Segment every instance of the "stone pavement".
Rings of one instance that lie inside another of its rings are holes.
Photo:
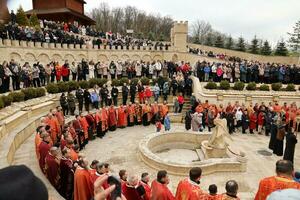
[[[282,157],[272,156],[264,156],[257,152],[260,150],[267,154],[270,152],[267,148],[269,140],[268,137],[261,135],[244,135],[237,133],[233,135],[233,141],[232,145],[235,149],[245,152],[248,158],[248,168],[246,173],[219,173],[203,176],[201,181],[201,185],[204,190],[207,190],[210,184],[217,184],[219,192],[224,192],[224,187],[227,180],[234,179],[238,181],[239,185],[239,197],[243,200],[252,200],[256,192],[258,185],[260,179],[264,177],[274,175],[275,171],[275,162]],[[110,132],[102,139],[97,138],[96,140],[90,141],[86,148],[82,151],[87,157],[90,162],[95,158],[101,162],[107,162],[111,164],[112,173],[117,174],[120,169],[127,169],[129,173],[133,173],[139,175],[143,172],[149,172],[151,176],[151,180],[155,178],[157,171],[149,167],[141,161],[138,155],[138,145],[140,140],[147,135],[154,133],[156,127],[152,125],[148,127],[138,126],[122,129],[118,129],[114,132]],[[37,165],[34,149],[34,135],[32,135],[20,148],[16,153],[14,164],[24,164],[30,167],[38,176],[42,175]],[[176,192],[176,187],[180,179],[185,177],[170,175],[170,179],[171,181],[169,186],[173,192]],[[300,169],[300,148],[299,144],[296,148],[295,161],[295,168]],[[183,131],[184,127],[183,124],[172,124],[171,131]],[[60,198],[52,198],[56,200]]]

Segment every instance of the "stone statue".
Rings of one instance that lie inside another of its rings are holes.
[[[225,138],[229,138],[231,141],[232,139],[228,132],[227,127],[227,123],[226,119],[215,118],[214,121],[215,127],[211,136],[207,144],[208,147],[219,149],[225,149],[229,146],[228,145],[225,140]]]

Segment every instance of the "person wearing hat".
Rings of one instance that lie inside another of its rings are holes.
[[[11,166],[1,169],[0,170],[0,199],[11,200],[22,200],[26,199],[35,200],[48,200],[48,192],[46,187],[42,181],[37,177],[33,173],[29,168],[24,165],[18,166]]]

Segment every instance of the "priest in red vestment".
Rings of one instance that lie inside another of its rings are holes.
[[[61,193],[63,197],[67,200],[72,200],[73,198],[74,180],[74,175],[73,162],[71,159],[71,151],[66,146],[62,151],[62,157],[60,161],[60,171],[61,177],[60,175],[61,181]]]
[[[135,107],[130,101],[129,104],[127,108],[128,118],[127,116],[128,125],[129,127],[134,126],[136,116],[135,113]]]
[[[97,138],[98,137],[102,138],[103,137],[102,126],[102,122],[101,107],[99,111],[98,109],[95,114],[96,131]]]
[[[122,193],[125,197],[128,200],[143,200],[142,195],[144,194],[140,194],[137,187],[139,183],[138,178],[138,177],[134,175],[130,175],[126,183],[122,185]]]
[[[169,178],[167,172],[168,171],[163,170],[161,171],[159,171],[157,175],[157,179],[152,182],[151,187],[151,191],[150,200],[175,200],[175,198],[167,186],[169,182]]]
[[[58,157],[57,157],[59,152],[57,147],[51,147],[49,152],[46,156],[45,161],[45,169],[46,175],[49,181],[54,187],[55,189],[59,191],[60,187],[60,180],[59,169],[60,161]]]
[[[179,182],[177,189],[176,196],[176,200],[199,200],[204,193],[199,186],[202,173],[202,172],[201,168],[197,167],[195,167],[191,169],[189,173],[189,178],[187,178]]]
[[[74,179],[74,200],[90,200],[93,196],[94,191],[93,190],[93,183],[91,179],[90,173],[88,169],[88,162],[85,158],[81,158],[78,162],[78,166],[75,172]]]
[[[150,125],[151,119],[151,108],[149,104],[148,105],[148,101],[146,101],[142,108],[143,117],[142,118],[142,122],[144,126],[146,126]]]
[[[110,131],[114,131],[116,130],[117,122],[117,118],[116,111],[113,105],[111,105],[108,110],[108,123],[109,129]]]
[[[273,192],[278,190],[289,189],[289,188],[294,189],[300,189],[300,184],[294,181],[293,178],[293,174],[294,168],[292,162],[285,160],[280,160],[276,162],[276,176],[268,177],[260,181],[258,190],[255,197],[255,200],[266,200],[268,196],[269,195]]]
[[[59,123],[61,128],[63,127],[65,123],[64,114],[63,114],[61,106],[58,106],[57,108],[57,112],[56,110],[55,115]]]
[[[81,112],[79,120],[81,126],[84,133],[84,144],[86,145],[88,142],[89,136],[88,138],[88,133],[89,125],[86,119],[83,115]]]
[[[142,107],[137,101],[135,104],[135,110],[136,120],[136,124],[140,125],[142,122],[142,113],[143,115]]]
[[[146,200],[150,200],[151,190],[151,188],[149,184],[150,178],[148,173],[142,173],[141,178],[140,185],[143,186],[144,190],[145,190],[145,194],[143,195],[143,199]]]
[[[119,105],[121,106],[117,109],[118,118],[118,122],[117,124],[118,128],[125,128],[127,125],[127,115],[125,107],[123,105]]]
[[[159,107],[157,103],[158,102],[153,102],[155,103],[151,106],[152,118],[151,120],[153,124],[155,123],[157,118],[159,114]]]
[[[59,137],[60,130],[60,126],[56,118],[56,117],[53,116],[52,113],[49,113],[47,117],[45,119],[45,124],[49,125],[50,126],[50,130],[51,136],[50,134],[51,139],[55,145],[55,143],[56,143]]]
[[[41,134],[42,141],[39,146],[38,148],[39,154],[39,164],[41,169],[44,174],[45,172],[45,159],[48,154],[51,147],[51,145],[49,143],[51,139],[50,138],[49,134],[46,132],[45,132]]]
[[[103,176],[107,176],[105,165],[105,163],[98,163],[96,166],[96,170],[94,170],[91,174],[91,178],[93,185],[97,179],[103,177]],[[106,182],[108,181],[105,181],[102,186],[105,189],[109,187],[108,183]]]

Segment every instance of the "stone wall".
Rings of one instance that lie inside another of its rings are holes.
[[[211,51],[215,53],[221,53],[225,54],[229,56],[234,56],[249,60],[257,60],[263,62],[273,62],[277,63],[294,64],[298,64],[299,60],[299,57],[295,57],[275,56],[267,56],[259,55],[243,52],[231,50],[220,48],[213,47],[202,45],[195,44],[189,43],[188,46],[194,48],[198,48],[202,50],[209,51]]]

